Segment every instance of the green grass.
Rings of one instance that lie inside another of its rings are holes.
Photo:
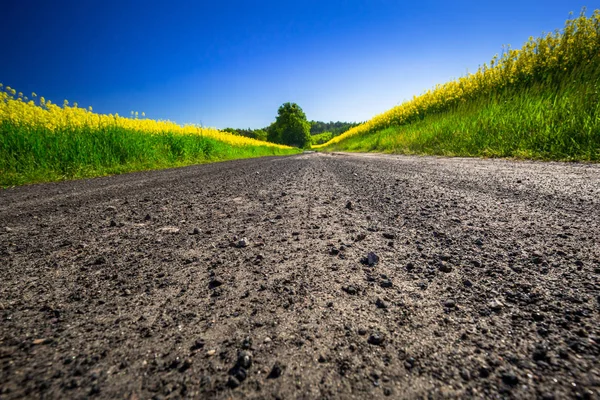
[[[427,113],[404,124],[384,127],[350,137],[325,147],[325,151],[373,152],[453,156],[493,157],[600,162],[600,56],[590,62],[567,71],[561,70],[549,71],[545,75],[521,84],[502,88],[452,105],[443,110]]]
[[[168,133],[156,135],[115,127],[100,129],[81,128],[57,131],[13,125],[7,122],[0,122],[0,186],[5,187],[33,183],[101,176],[145,170],[184,166],[193,164],[262,156],[292,154],[301,151],[297,149],[284,149],[268,146],[234,146],[212,138],[194,135],[185,135]]]

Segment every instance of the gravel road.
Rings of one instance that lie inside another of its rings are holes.
[[[0,191],[0,399],[41,398],[164,399],[169,398],[318,399],[415,398],[600,398],[600,165],[447,158],[314,153],[287,157],[244,160],[70,182],[29,186]]]

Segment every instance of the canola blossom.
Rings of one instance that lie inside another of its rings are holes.
[[[89,128],[93,130],[99,130],[110,127],[115,127],[142,132],[152,135],[170,134],[183,135],[199,135],[215,139],[233,146],[267,146],[282,149],[290,149],[290,147],[261,141],[209,128],[192,125],[182,125],[169,121],[159,121],[145,118],[139,119],[139,112],[132,112],[132,118],[127,118],[114,114],[97,114],[92,111],[92,106],[87,109],[78,107],[77,103],[70,105],[66,99],[61,107],[34,93],[30,96],[38,101],[32,100],[25,101],[23,95],[9,86],[4,87],[0,83],[0,123],[9,123],[14,126],[31,127],[42,127],[52,131],[58,131],[73,130],[81,128]],[[140,113],[144,117],[145,113]]]
[[[472,100],[487,94],[497,93],[505,88],[542,81],[550,74],[571,70],[579,66],[597,62],[600,55],[600,10],[595,10],[590,17],[585,17],[585,8],[579,17],[567,20],[563,30],[550,33],[538,38],[530,37],[523,47],[518,50],[505,46],[500,57],[496,55],[489,64],[484,64],[475,72],[438,86],[385,112],[331,140],[324,144],[312,147],[319,148],[334,144],[351,137],[381,130],[394,126],[407,124],[421,119],[425,116],[448,110],[452,106]]]

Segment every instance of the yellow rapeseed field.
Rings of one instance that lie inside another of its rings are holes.
[[[496,92],[505,87],[526,83],[532,80],[541,80],[547,73],[562,70],[567,71],[574,67],[591,62],[593,58],[598,57],[600,50],[600,10],[595,10],[590,17],[585,17],[585,9],[579,17],[567,20],[563,30],[550,33],[538,38],[531,37],[519,51],[506,45],[501,56],[496,55],[489,64],[484,64],[476,72],[437,86],[431,90],[385,112],[331,140],[324,144],[312,147],[319,148],[340,142],[350,137],[376,131],[382,130],[394,125],[400,125],[419,120],[425,115],[448,109],[452,105],[467,101],[488,93]]]
[[[132,119],[113,114],[106,115],[94,113],[91,107],[87,109],[78,107],[76,103],[70,105],[66,99],[62,107],[32,93],[30,99],[8,86],[4,87],[0,83],[0,123],[7,122],[17,126],[23,126],[44,127],[52,131],[88,127],[92,129],[101,129],[109,126],[138,131],[153,135],[168,133],[184,135],[200,135],[212,138],[234,146],[268,146],[285,149],[290,147],[257,140],[224,132],[211,128],[201,127],[193,125],[182,125],[169,121],[159,121],[145,118],[139,119],[137,112],[132,114]]]

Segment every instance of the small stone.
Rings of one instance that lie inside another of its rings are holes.
[[[490,371],[489,367],[485,366],[483,366],[479,368],[479,375],[481,378],[485,378],[489,377],[491,371]]]
[[[213,356],[216,354],[216,350],[214,349],[210,349],[212,350],[208,350],[206,353],[208,357]]]
[[[164,233],[171,234],[175,234],[179,232],[180,230],[179,228],[171,226],[165,226],[167,227],[162,227],[158,229],[159,232]]]
[[[381,345],[384,343],[385,339],[382,333],[378,332],[375,332],[369,336],[368,340],[367,340],[369,344],[380,346]]]
[[[229,372],[230,375],[236,378],[237,381],[241,383],[242,382],[247,378],[247,370],[244,368],[240,366],[236,365],[236,366],[232,368]]]
[[[246,351],[241,351],[238,356],[237,365],[245,369],[249,369],[251,367],[252,363],[252,355],[250,352]]]
[[[333,247],[331,249],[330,247],[329,254],[334,256],[339,254],[340,252],[339,248]]]
[[[205,343],[203,339],[197,339],[194,343],[190,348],[190,350],[194,351],[197,350],[204,348],[205,344]]]
[[[186,358],[181,365],[179,369],[180,372],[184,372],[190,368],[193,362],[194,361],[190,358]]]
[[[386,232],[382,234],[384,238],[391,240],[395,239],[396,237],[397,236],[393,233],[389,232]]]
[[[145,218],[143,218],[147,221],[150,221],[152,218],[150,214],[146,214]]]
[[[416,362],[415,358],[411,357],[410,357],[405,360],[404,365],[406,369],[410,370],[415,367]]]
[[[362,336],[366,335],[367,331],[366,329],[361,327],[361,328],[358,329],[358,334]]]
[[[477,238],[476,240],[475,238],[474,244],[478,246],[482,246],[483,244],[483,240],[481,238]]]
[[[548,359],[548,352],[547,348],[543,345],[537,345],[532,354],[532,357],[534,361],[547,361]]]
[[[375,253],[371,252],[369,252],[367,256],[367,264],[370,266],[374,266],[379,262],[379,258]]]
[[[454,300],[450,299],[449,299],[444,302],[444,306],[448,308],[452,308],[456,307],[456,302]]]
[[[376,304],[377,308],[384,309],[388,308],[388,306],[382,299],[378,298],[377,299],[375,303],[375,306]]]
[[[347,293],[351,295],[355,295],[358,293],[358,289],[355,287],[351,285],[347,286],[342,287],[342,291],[343,290]]]
[[[489,308],[493,311],[497,312],[501,311],[504,305],[503,304],[503,303],[496,299],[493,299],[489,304]]]
[[[249,337],[247,337],[243,340],[242,345],[242,349],[246,349],[246,350],[251,348],[252,346],[252,339]]]
[[[517,376],[513,373],[509,371],[505,371],[507,372],[502,373],[501,378],[504,383],[510,386],[514,386],[518,384],[519,380]]]
[[[444,261],[440,261],[438,268],[441,272],[448,273],[452,272],[452,265]]]
[[[244,248],[248,246],[249,245],[249,241],[246,237],[242,238],[237,242],[237,247],[240,248]]]
[[[8,233],[14,232],[14,229],[9,227],[5,227],[5,232]]]
[[[463,281],[463,285],[466,287],[472,287],[472,285],[473,285],[471,281],[467,279],[464,279]]]
[[[471,375],[469,371],[470,370],[464,369],[463,368],[460,372],[460,376],[464,379],[462,380],[469,381],[471,379]]]
[[[107,261],[105,257],[101,256],[96,259],[93,264],[95,265],[99,265],[106,264]]]
[[[353,209],[353,205],[351,201],[347,201],[346,205],[345,206],[346,209],[351,210]]]
[[[269,379],[275,379],[280,377],[283,372],[284,367],[278,362],[276,362],[273,366],[268,376],[266,377]]]
[[[117,222],[115,220],[111,220],[110,223],[110,227],[115,227],[117,226]]]
[[[389,279],[385,279],[380,282],[380,286],[383,288],[389,288],[393,287],[393,285],[392,281],[388,278]]]
[[[116,207],[112,206],[108,206],[105,210],[107,212],[114,212],[116,211]]]
[[[240,382],[233,376],[230,375],[228,378],[227,385],[228,387],[233,389],[238,387],[240,386]]]
[[[326,363],[328,361],[326,357],[322,355],[320,355],[318,359],[318,362],[321,363]]]
[[[35,345],[43,345],[48,344],[52,342],[52,339],[48,338],[39,338],[41,339],[37,339],[33,340],[32,344]]]
[[[222,285],[223,285],[224,282],[217,278],[213,278],[209,283],[209,289],[214,289]]]
[[[264,342],[265,343],[271,343],[272,341],[273,340],[269,337],[265,337]]]
[[[194,227],[191,233],[193,235],[197,235],[201,233],[201,230],[199,228],[195,227]]]

